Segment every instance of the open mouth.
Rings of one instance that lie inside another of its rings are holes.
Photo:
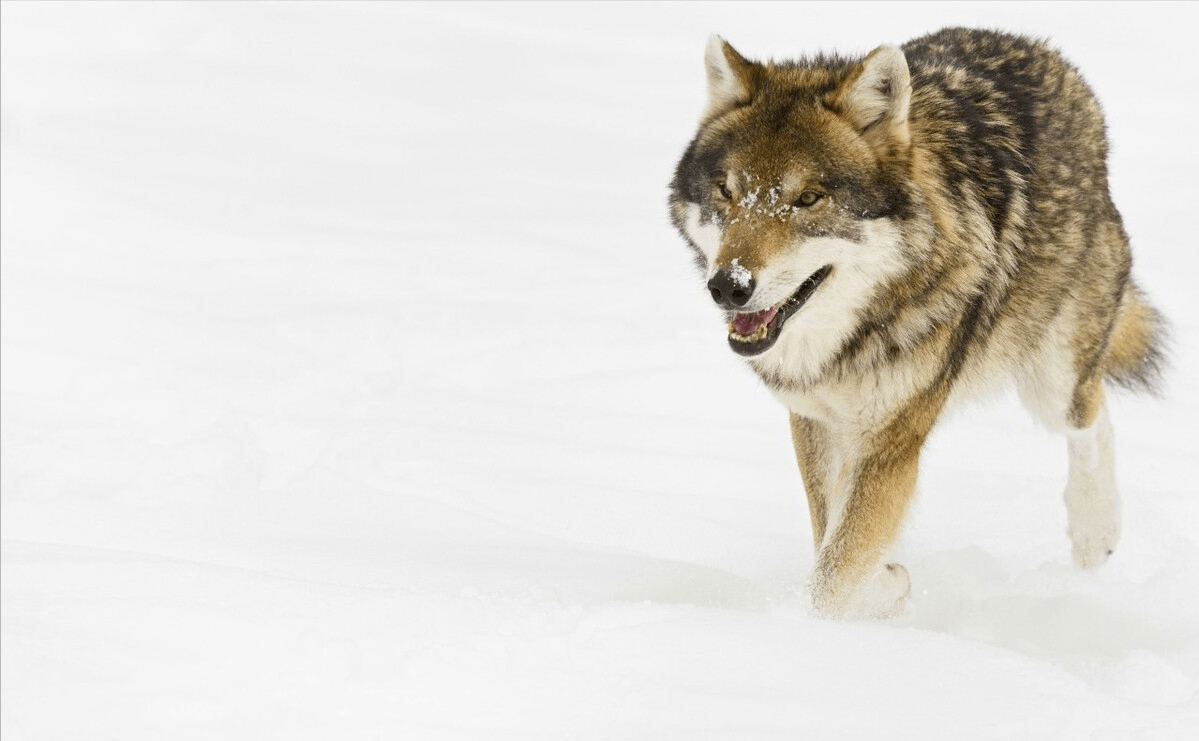
[[[792,295],[779,304],[766,310],[749,313],[734,313],[728,328],[729,334],[729,343],[733,351],[743,356],[754,356],[766,351],[777,341],[784,323],[802,307],[819,286],[830,274],[832,266],[826,265],[807,278]]]

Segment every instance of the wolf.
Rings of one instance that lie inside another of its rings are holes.
[[[1066,436],[1069,466],[1064,498],[1074,563],[1085,570],[1104,564],[1120,536],[1120,503],[1114,476],[1113,436],[1105,404],[1105,383],[1153,392],[1163,370],[1166,322],[1132,279],[1129,240],[1109,192],[1105,124],[1097,98],[1074,67],[1043,40],[988,30],[947,28],[898,46],[882,45],[863,57],[822,54],[793,61],[752,62],[717,35],[708,40],[705,55],[708,98],[697,132],[677,164],[667,197],[671,220],[692,251],[712,299],[726,316],[729,344],[789,412],[791,435],[809,508],[816,557],[809,584],[814,611],[832,617],[890,617],[904,611],[910,590],[908,572],[886,558],[913,495],[922,445],[947,408],[1011,385],[1037,420]]]

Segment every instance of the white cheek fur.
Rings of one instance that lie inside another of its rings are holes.
[[[700,206],[693,204],[685,204],[684,209],[684,228],[692,241],[701,251],[709,266],[713,265],[721,244],[723,234],[721,228],[712,222],[701,223],[701,215]]]
[[[794,257],[769,266],[760,273],[761,288],[784,297],[796,288],[800,282],[827,263],[833,265],[833,271],[804,307],[786,323],[777,344],[752,362],[756,367],[800,381],[814,380],[857,325],[859,313],[868,305],[878,285],[902,271],[904,262],[898,230],[888,221],[880,220],[866,224],[865,239],[860,243],[839,239],[818,238],[806,242],[794,252]]]

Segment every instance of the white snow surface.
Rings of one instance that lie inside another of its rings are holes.
[[[724,4],[2,3],[1,11],[2,287],[0,733],[5,741],[120,739],[1085,739],[1199,739],[1199,490],[1195,477],[1199,322],[1194,212],[1199,193],[1192,3]],[[1047,35],[1085,72],[1108,112],[1113,191],[1135,245],[1137,279],[1174,324],[1173,365],[1162,398],[1112,395],[1125,533],[1112,562],[1092,574],[1073,570],[1064,524],[1065,442],[1034,425],[1010,394],[953,415],[927,447],[916,501],[894,558],[909,568],[915,589],[908,614],[890,621],[834,622],[811,615],[804,585],[813,561],[806,509],[783,411],[727,347],[724,326],[665,211],[666,184],[705,104],[704,41],[717,32],[754,59],[828,50],[859,53],[956,23]]]

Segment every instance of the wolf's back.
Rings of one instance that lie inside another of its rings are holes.
[[[1010,344],[1013,355],[1065,313],[1070,313],[1079,366],[1099,367],[1110,380],[1129,389],[1153,390],[1163,368],[1167,323],[1130,278],[1132,255],[1121,217],[1110,198],[1107,165],[1108,149],[1103,115],[1097,99],[1078,71],[1053,48],[1038,40],[997,32],[950,28],[914,40],[903,46],[913,74],[913,139],[931,155],[936,177],[921,183],[927,191],[937,191],[961,216],[972,207],[981,208],[990,229],[995,273],[984,293],[993,311],[994,342]]]

